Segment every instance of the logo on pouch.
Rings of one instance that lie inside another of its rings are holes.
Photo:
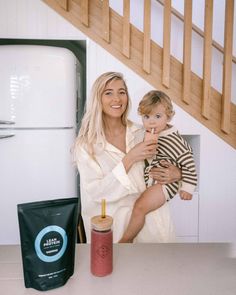
[[[35,240],[35,250],[37,255],[39,259],[45,262],[52,262],[56,261],[62,257],[66,249],[67,245],[67,237],[66,233],[64,229],[60,227],[55,225],[51,225],[44,228],[39,232]]]

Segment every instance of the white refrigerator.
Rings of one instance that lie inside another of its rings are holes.
[[[76,167],[73,162],[71,150],[76,136],[76,100],[77,84],[76,65],[78,61],[72,52],[64,48],[46,46],[16,45],[2,45],[0,49],[0,244],[16,244],[20,243],[16,204],[50,199],[70,197],[75,197],[77,193]]]

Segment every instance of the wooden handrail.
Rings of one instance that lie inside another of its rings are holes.
[[[175,9],[172,6],[171,10],[172,14],[182,21],[184,21],[184,16]],[[204,37],[204,32],[199,28],[196,25],[192,24],[192,30],[202,37],[203,39]],[[216,49],[222,53],[224,53],[224,47],[222,46],[217,42],[213,40],[212,41],[212,46],[216,48]],[[158,2],[162,5],[164,6],[164,1],[162,0],[155,0]],[[236,57],[234,56],[232,56],[232,60],[235,64],[236,62]]]

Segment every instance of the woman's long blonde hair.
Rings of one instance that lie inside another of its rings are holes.
[[[87,103],[85,112],[82,120],[81,125],[78,136],[76,140],[75,147],[75,154],[78,147],[83,146],[94,159],[94,144],[98,143],[102,144],[101,148],[104,149],[105,145],[105,136],[102,111],[102,104],[101,100],[103,91],[108,83],[114,80],[123,80],[125,88],[127,93],[128,101],[127,107],[121,118],[123,124],[126,126],[128,121],[128,113],[130,106],[130,99],[127,86],[122,74],[117,72],[106,72],[97,78],[93,85],[91,92],[90,98]]]

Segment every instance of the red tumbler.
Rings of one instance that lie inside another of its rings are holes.
[[[111,273],[113,269],[113,233],[111,228],[113,220],[112,217],[107,215],[103,218],[100,214],[99,216],[94,216],[91,220],[91,227],[92,225],[91,234],[91,271],[93,275],[98,276],[105,276]]]

